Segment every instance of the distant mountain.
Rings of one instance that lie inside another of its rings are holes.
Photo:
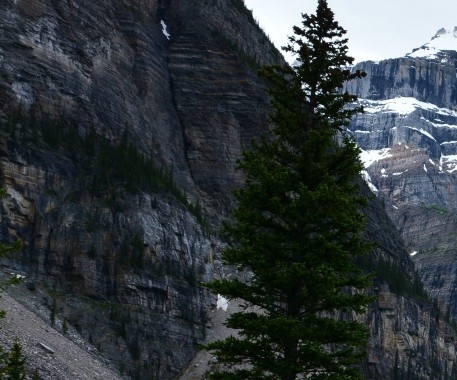
[[[403,57],[376,62],[362,62],[355,67],[367,71],[368,76],[350,89],[359,96],[359,101],[364,107],[365,113],[354,118],[350,126],[363,152],[361,156],[366,168],[366,178],[375,194],[385,202],[385,208],[404,238],[411,256],[417,267],[428,293],[437,300],[444,313],[457,320],[457,119],[457,27],[449,29],[440,29],[431,41]]]
[[[457,25],[449,29],[442,28],[436,32],[436,34],[432,37],[431,41],[425,44],[420,47],[415,49],[410,53],[405,55],[412,58],[439,59],[446,60],[446,53],[451,51],[454,52],[457,50]]]

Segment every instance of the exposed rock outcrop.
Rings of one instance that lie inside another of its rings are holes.
[[[350,127],[363,151],[362,156],[368,175],[374,190],[385,202],[386,210],[401,233],[429,294],[437,300],[442,310],[455,319],[457,307],[455,296],[456,247],[455,230],[457,226],[456,180],[457,100],[457,84],[456,79],[457,51],[435,51],[433,56],[425,57],[418,51],[409,57],[373,62],[360,63],[357,68],[367,71],[368,76],[351,89],[360,97],[367,113],[355,117]]]
[[[4,241],[23,240],[26,246],[20,256],[4,263],[52,293],[47,304],[128,377],[170,379],[178,375],[198,351],[198,343],[205,340],[209,318],[216,299],[199,283],[224,272],[219,257],[221,242],[213,233],[232,206],[231,190],[243,181],[234,164],[251,139],[268,128],[268,101],[264,84],[255,73],[258,65],[284,61],[240,0],[192,0],[188,1],[124,0],[3,0],[0,5],[0,157],[1,183],[10,195],[1,202],[0,238]],[[396,297],[383,288],[379,291],[382,302],[374,309],[368,322],[375,332],[368,370],[374,378],[389,378],[389,366],[398,351],[403,368],[408,363],[406,352],[421,351],[416,362],[421,374],[431,373],[430,350],[446,358],[453,353],[447,331],[426,307],[410,298]],[[400,69],[405,80],[391,91],[382,76],[397,71],[386,63],[380,71],[372,70],[373,85],[360,84],[362,94],[376,92],[382,94],[421,93],[423,102],[438,98],[437,104],[450,108],[455,91],[440,82],[453,79],[439,67],[425,64],[413,83],[408,70]],[[373,210],[371,236],[384,242],[377,255],[396,265],[404,277],[413,279],[413,266],[395,230],[387,225],[384,210]],[[405,128],[400,132],[414,141],[414,156],[432,158],[437,165],[442,147],[419,130]],[[423,78],[435,77],[443,90],[423,84]],[[376,132],[379,147],[390,131]],[[391,323],[392,310],[403,312]],[[380,122],[389,126],[393,119],[381,117]],[[451,123],[437,110],[442,123]],[[452,171],[449,161],[441,165]],[[380,192],[385,189],[373,180]]]
[[[421,101],[431,103],[439,107],[444,107],[455,110],[457,98],[457,80],[455,74],[455,61],[457,57],[457,51],[447,52],[446,58],[433,60],[422,58],[405,57],[374,62],[370,61],[357,64],[355,68],[363,70],[368,74],[363,81],[348,84],[348,91],[358,95],[360,98],[378,100],[392,99],[396,97],[412,97]]]
[[[448,323],[444,322],[439,309],[427,300],[407,250],[396,228],[384,210],[384,205],[377,199],[370,200],[366,234],[368,239],[378,243],[364,265],[367,270],[376,270],[374,287],[370,291],[375,300],[365,314],[352,316],[357,320],[366,323],[370,331],[367,360],[363,364],[364,377],[368,380],[407,379],[411,378],[434,379],[455,378],[457,369],[453,362],[456,352],[455,331]],[[210,353],[200,352],[179,379],[184,380],[203,379],[217,364]],[[224,319],[234,311],[238,311],[236,303],[230,302],[226,313],[221,309],[212,311],[208,339],[213,340],[225,338],[234,331],[221,326]],[[362,186],[362,190],[368,196],[369,190]]]
[[[22,239],[26,244],[24,252],[14,266],[36,280],[45,281],[54,292],[66,319],[120,368],[132,376],[167,379],[179,372],[196,353],[197,344],[205,338],[205,324],[213,299],[198,283],[218,270],[218,241],[209,234],[230,206],[230,190],[241,183],[234,166],[241,150],[266,126],[268,103],[263,85],[252,66],[280,61],[280,55],[255,22],[248,10],[229,1],[107,1],[6,0],[0,4],[0,99],[2,135],[1,158],[2,183],[10,195],[2,204],[2,239]],[[75,146],[71,155],[60,140],[51,148],[42,128],[43,120],[53,125],[57,123],[79,142],[92,140],[98,158],[104,144],[115,146],[125,141],[163,173],[155,191],[127,191],[121,179],[112,183],[108,173],[98,173],[97,162],[86,157],[88,147]],[[92,175],[106,178],[101,183],[108,188],[94,191]],[[19,120],[13,116],[21,113],[28,117]],[[161,188],[167,182],[168,190]]]
[[[50,327],[47,323],[10,296],[4,293],[0,297],[0,307],[7,312],[6,318],[2,322],[2,332],[0,340],[3,347],[11,347],[17,338],[23,349],[23,353],[27,358],[27,368],[30,373],[37,372],[41,379],[108,380],[119,380],[123,377],[118,374],[116,369],[110,368],[102,361],[102,357],[94,350],[89,352],[67,338],[71,333],[66,333],[67,337]],[[28,297],[27,301],[34,301],[36,304],[29,304],[36,312],[40,304],[39,300]]]

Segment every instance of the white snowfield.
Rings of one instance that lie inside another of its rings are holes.
[[[433,131],[441,128],[450,129],[457,129],[457,113],[456,111],[445,108],[441,108],[431,103],[423,102],[411,97],[397,97],[397,98],[385,100],[378,100],[360,99],[359,101],[364,107],[365,114],[371,115],[387,113],[392,114],[396,114],[402,116],[406,116],[418,110],[427,111],[426,113],[434,115],[432,120],[427,119],[421,115],[420,120],[426,124],[427,131],[420,126],[414,126],[405,124],[402,128],[407,128],[422,134],[427,138],[442,146],[457,144],[457,141],[450,141],[438,142],[433,135]],[[362,150],[360,157],[366,169],[376,162],[393,157],[392,152],[392,147],[385,147],[385,148],[374,150]],[[440,161],[436,163],[431,160],[427,160],[430,164],[438,167],[440,173],[453,173],[457,171],[457,154],[441,154]],[[388,173],[384,170],[381,174],[381,177],[386,177],[390,175],[401,175],[407,172],[400,172]],[[455,118],[456,124],[444,123],[440,117]],[[356,129],[355,134],[362,134],[373,133],[369,130],[364,130]],[[424,163],[423,168],[427,173],[428,169]],[[392,127],[390,130],[395,131],[398,127]],[[410,147],[404,145],[408,149],[415,149]],[[370,180],[370,185],[373,186]]]
[[[386,158],[392,157],[391,150],[390,148],[385,148],[378,150],[374,150],[362,151],[360,155],[360,158],[366,169],[370,166],[375,162],[382,160]]]
[[[420,101],[412,97],[398,97],[393,99],[381,100],[360,99],[359,102],[363,107],[365,114],[386,113],[392,113],[404,116],[408,115],[419,109],[437,113],[444,116],[450,116],[457,117],[457,112],[446,108],[441,108],[433,104]],[[439,119],[434,121],[438,121],[435,126],[450,126],[448,125],[439,123]],[[453,127],[457,128],[457,124]]]

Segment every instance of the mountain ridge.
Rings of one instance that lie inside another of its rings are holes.
[[[457,26],[448,29],[444,28],[439,29],[429,42],[423,45],[418,48],[413,49],[411,52],[406,54],[406,56],[413,58],[438,59],[442,62],[449,58],[446,52],[451,51],[457,51]]]
[[[441,308],[453,320],[456,316],[456,307],[453,288],[456,280],[453,274],[456,258],[456,243],[452,230],[457,227],[455,214],[457,210],[456,198],[457,136],[457,100],[456,95],[457,39],[454,35],[455,30],[440,29],[431,42],[404,57],[381,61],[359,63],[356,68],[368,71],[368,76],[357,86],[350,89],[359,96],[359,103],[364,105],[366,112],[354,118],[350,126],[362,151],[361,157],[367,171],[366,177],[375,193],[385,202],[387,212],[402,235],[429,294],[439,303]],[[455,45],[455,49],[450,50],[449,40]],[[442,38],[447,38],[446,43],[442,43]]]

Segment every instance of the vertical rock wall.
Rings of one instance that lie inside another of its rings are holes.
[[[5,0],[0,5],[0,117],[2,133],[0,163],[2,182],[9,194],[2,204],[1,236],[5,240],[22,239],[25,243],[24,253],[12,265],[32,280],[44,282],[55,294],[62,315],[119,368],[132,377],[169,379],[178,373],[197,352],[197,343],[205,339],[206,314],[212,307],[213,297],[198,284],[218,270],[219,241],[211,235],[230,206],[230,190],[242,182],[233,166],[241,151],[266,127],[268,99],[253,67],[259,64],[280,61],[279,55],[244,7],[235,7],[231,1],[167,1]],[[169,189],[130,192],[124,183],[105,181],[106,189],[92,190],[97,161],[84,156],[87,147],[72,149],[60,142],[51,147],[37,126],[44,120],[62,128],[99,147],[127,142],[164,173],[174,183]],[[17,118],[22,112],[27,118]]]
[[[255,74],[260,64],[284,62],[241,1],[228,0],[152,1],[100,0],[3,0],[0,5],[0,159],[1,183],[10,195],[1,202],[0,238],[5,241],[22,239],[26,247],[18,258],[5,264],[25,274],[55,297],[59,314],[123,372],[133,378],[172,379],[187,365],[206,336],[208,319],[215,300],[200,283],[223,271],[219,258],[221,243],[213,232],[232,206],[230,192],[243,181],[234,163],[251,141],[268,128],[268,100],[263,82]],[[398,349],[403,364],[406,352],[424,346],[419,362],[422,373],[429,373],[429,349],[447,355],[449,347],[436,348],[443,334],[432,322],[427,310],[413,300],[389,295],[382,289],[379,308],[374,307],[368,322],[375,332],[368,370],[386,379],[388,366]],[[161,171],[155,187],[144,189],[125,182],[114,169],[121,166],[109,148],[122,146],[129,152],[125,160],[141,154],[147,164]],[[380,222],[386,215],[376,210],[374,218],[373,238],[379,238],[380,230],[390,246],[381,254],[396,262],[406,276],[412,276],[412,265],[394,230]],[[434,90],[406,81],[396,91],[407,88],[442,100],[452,99],[453,90]],[[359,91],[390,93],[374,66],[370,78],[378,78],[369,85],[362,84]],[[409,337],[407,345],[396,338],[383,339],[396,328],[403,337],[430,331],[428,343]],[[439,154],[430,142],[412,132],[418,145]],[[391,324],[391,309],[402,310],[403,320]],[[410,328],[417,314],[425,327],[421,330]],[[382,307],[385,297],[392,297],[391,307]],[[53,126],[52,136],[43,126]],[[383,71],[396,72],[386,64]],[[441,81],[452,79],[443,73]],[[380,145],[383,134],[376,134]]]

